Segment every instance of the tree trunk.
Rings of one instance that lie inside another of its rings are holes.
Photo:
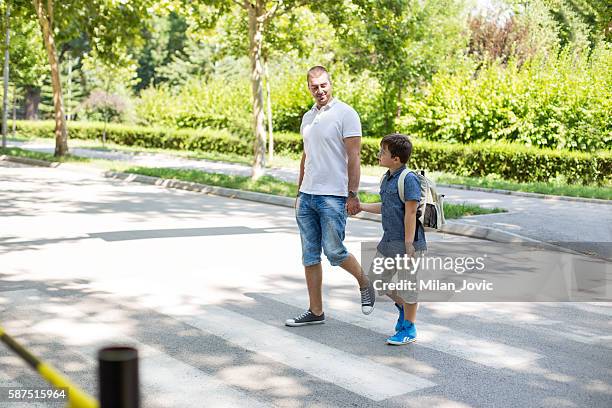
[[[38,108],[41,98],[41,89],[37,87],[33,86],[26,86],[24,100],[25,120],[38,120]]]
[[[268,159],[270,163],[273,159],[274,155],[274,138],[273,133],[272,110],[272,105],[270,84],[270,80],[268,72],[268,65],[267,58],[264,58],[264,74],[266,86],[266,105],[267,111],[268,133]]]
[[[56,49],[53,34],[53,0],[46,0],[47,8],[43,7],[42,0],[32,0],[34,6],[36,11],[41,28],[51,70],[51,76],[53,92],[53,98],[55,114],[55,137],[56,141],[55,154],[56,157],[63,156],[68,153],[66,120],[65,118],[60,76],[60,72]]]
[[[13,109],[12,120],[13,118],[12,127],[12,133],[14,139],[16,135],[16,129],[17,109],[16,105],[17,101],[17,88],[14,84],[13,97],[12,105]]]
[[[6,148],[7,143],[8,123],[8,101],[9,79],[9,56],[10,34],[10,3],[5,3],[6,8],[5,21],[5,26],[6,30],[5,35],[5,49],[4,56],[3,79],[4,89],[2,111],[2,147]]]
[[[67,89],[67,93],[66,108],[67,114],[66,116],[68,121],[74,120],[73,116],[72,93],[72,65],[73,67],[71,55],[68,52],[68,68]]]
[[[253,127],[255,137],[254,144],[254,160],[252,168],[252,179],[255,180],[262,176],[265,170],[266,150],[266,134],[264,124],[264,101],[262,81],[263,68],[262,67],[261,55],[263,40],[264,23],[263,16],[265,13],[265,9],[263,0],[256,0],[254,4],[247,2],[247,8],[249,19],[249,54],[251,65]]]
[[[401,118],[402,100],[402,85],[400,82],[398,89],[398,91],[396,103],[396,117],[395,124],[395,128],[399,122],[400,116]]]

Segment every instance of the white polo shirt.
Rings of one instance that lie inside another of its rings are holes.
[[[303,139],[306,156],[304,175],[300,190],[300,192],[317,195],[323,195],[348,196],[348,158],[343,138],[352,137],[362,137],[362,132],[360,119],[357,113],[352,107],[334,97],[328,104],[319,110],[315,104],[312,109],[305,113],[302,119],[300,131]]]

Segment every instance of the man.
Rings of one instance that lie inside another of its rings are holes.
[[[300,130],[304,143],[304,151],[300,166],[298,196],[296,200],[296,217],[300,232],[302,245],[303,261],[310,302],[309,310],[296,317],[286,321],[287,326],[300,326],[324,323],[325,319],[322,304],[322,279],[321,252],[322,250],[332,266],[340,266],[355,277],[360,289],[363,314],[372,313],[375,301],[375,291],[355,257],[347,251],[343,243],[347,216],[359,213],[359,199],[357,195],[360,176],[361,123],[358,115],[353,108],[333,97],[331,80],[326,68],[316,65],[307,72],[307,81],[309,90],[316,104],[303,116]]]

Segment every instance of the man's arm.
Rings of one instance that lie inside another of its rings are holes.
[[[407,255],[412,256],[414,255],[415,251],[413,244],[416,227],[416,217],[418,202],[410,200],[412,201],[406,201],[405,206],[405,216],[404,220],[405,232],[405,238],[404,238],[406,250]]]
[[[300,167],[298,181],[298,186],[296,195],[296,199],[294,204],[294,208],[297,208],[297,203],[299,195],[301,185],[303,180],[304,174],[305,161],[306,155],[304,151],[300,164]]]
[[[301,186],[303,179],[304,175],[304,171],[306,155],[304,151],[301,159],[299,171],[298,186],[298,193],[299,195],[299,190]]]
[[[360,180],[360,159],[361,137],[346,137],[344,140],[348,158],[348,190],[356,192],[358,191]],[[356,215],[359,211],[359,197],[349,197],[347,200],[347,208],[349,215]]]

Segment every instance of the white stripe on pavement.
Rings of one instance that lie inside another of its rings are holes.
[[[467,315],[491,322],[499,322],[503,324],[518,325],[522,328],[542,334],[549,335],[558,339],[563,339],[590,345],[599,345],[605,347],[612,348],[612,336],[608,335],[609,331],[595,330],[591,328],[574,324],[570,324],[566,321],[546,319],[544,315],[550,307],[560,308],[565,313],[575,313],[575,309],[605,315],[612,311],[601,304],[577,303],[530,303],[530,308],[523,308],[520,303],[489,303],[484,305],[475,303],[467,302],[465,303],[442,303],[428,304],[427,309],[446,318],[452,318],[456,316]],[[538,310],[532,310],[535,306]]]
[[[417,325],[417,337],[418,345],[468,360],[476,363],[495,368],[508,368],[522,365],[541,358],[539,354],[493,341],[483,339],[442,326],[420,322]],[[356,302],[335,298],[328,297],[325,301],[325,308],[329,313],[329,317],[388,336],[392,334],[393,327],[397,319],[397,314],[385,311],[378,308],[369,317],[361,314],[360,307]],[[293,293],[285,294],[261,294],[269,299],[294,306],[308,303],[308,298],[303,294]]]
[[[264,408],[269,406],[248,395],[247,393],[224,384],[221,380],[134,339],[124,334],[123,330],[130,330],[129,326],[100,322],[94,317],[82,312],[77,305],[65,305],[54,303],[43,303],[50,298],[35,290],[0,292],[0,298],[9,298],[12,302],[1,305],[3,319],[16,321],[35,320],[37,309],[52,310],[59,318],[34,323],[23,330],[29,333],[45,335],[54,342],[62,344],[75,354],[88,361],[90,366],[97,366],[97,351],[102,347],[112,344],[122,344],[137,348],[139,356],[139,368],[143,401],[143,406],[164,408],[169,407],[191,407],[202,406],[218,408],[241,406]],[[0,385],[5,386],[13,385],[3,382],[0,376]]]
[[[321,344],[285,330],[216,306],[206,306],[203,314],[199,316],[180,318],[184,322],[211,333],[231,343],[257,353],[293,368],[298,369],[323,380],[375,401],[379,401],[436,385],[427,380],[392,367]],[[367,379],[376,379],[376,381],[367,381]]]
[[[562,304],[582,311],[590,313],[599,314],[607,316],[612,317],[612,302],[609,303],[603,302],[579,303],[577,302],[570,302]]]

